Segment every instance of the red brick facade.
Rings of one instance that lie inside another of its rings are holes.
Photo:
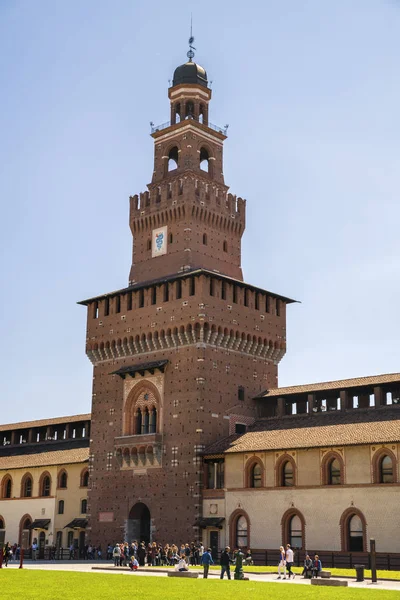
[[[94,366],[89,501],[90,522],[88,536],[92,543],[104,545],[124,538],[149,537],[132,508],[139,503],[146,505],[150,513],[150,538],[179,543],[200,538],[194,523],[201,515],[202,474],[201,453],[205,446],[229,433],[231,414],[241,423],[249,423],[254,412],[253,398],[267,387],[277,387],[277,365],[286,349],[286,305],[290,300],[243,283],[241,268],[241,238],[245,225],[245,201],[229,195],[223,179],[222,150],[225,132],[215,130],[208,124],[208,104],[212,92],[205,86],[181,83],[169,89],[172,125],[154,131],[155,149],[154,171],[149,191],[131,198],[130,226],[133,236],[133,259],[128,288],[82,302],[88,307],[87,336],[87,353]],[[208,162],[208,173],[199,167],[204,161]],[[173,160],[176,169],[167,170]],[[176,114],[182,117],[176,124]]]

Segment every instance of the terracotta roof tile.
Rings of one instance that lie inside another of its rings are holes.
[[[0,470],[6,470],[22,468],[41,467],[56,465],[76,463],[82,463],[88,461],[89,455],[89,447],[66,450],[45,452],[34,454],[26,455],[8,456],[0,457]]]
[[[231,442],[225,453],[239,452],[272,450],[295,449],[315,447],[339,446],[380,443],[395,443],[400,441],[400,419],[390,421],[355,423],[347,423],[332,425],[315,426],[287,429],[280,429],[248,432],[235,441]]]
[[[377,385],[388,383],[400,383],[400,373],[380,375],[347,379],[325,382],[274,388],[266,391],[257,398],[279,397],[293,394],[297,394],[309,392],[310,393],[318,391],[341,390],[341,389]]]
[[[91,413],[82,414],[69,416],[46,419],[31,421],[22,422],[0,425],[0,431],[6,431],[14,429],[24,429],[32,427],[38,427],[68,423],[82,421],[91,421]]]

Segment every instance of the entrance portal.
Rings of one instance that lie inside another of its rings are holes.
[[[142,503],[136,503],[131,510],[127,522],[127,527],[126,538],[129,543],[136,539],[139,543],[143,541],[147,544],[151,541],[150,522],[150,512],[147,506]]]

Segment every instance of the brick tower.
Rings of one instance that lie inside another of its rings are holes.
[[[211,95],[205,70],[194,62],[190,49],[188,62],[175,70],[172,87],[168,91],[171,113],[170,122],[151,129],[154,142],[154,171],[147,191],[130,198],[130,226],[133,237],[133,256],[128,287],[84,301],[88,309],[86,352],[94,366],[92,410],[92,434],[90,459],[91,487],[89,494],[90,529],[87,536],[93,544],[135,539],[180,543],[197,539],[200,533],[196,521],[201,517],[202,473],[201,453],[204,446],[252,422],[254,412],[253,397],[266,388],[277,386],[277,366],[286,350],[286,306],[291,300],[244,283],[241,268],[241,239],[245,226],[245,201],[228,193],[223,174],[223,146],[227,130],[209,123],[209,106]]]

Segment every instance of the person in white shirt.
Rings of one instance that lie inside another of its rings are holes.
[[[178,571],[188,571],[189,569],[186,562],[185,557],[185,555],[181,555],[181,557],[178,563],[175,567],[175,570]]]
[[[291,576],[294,580],[295,574],[293,573],[291,569],[293,565],[294,561],[294,554],[292,549],[291,548],[290,544],[286,544],[286,567],[288,574],[290,580]]]

